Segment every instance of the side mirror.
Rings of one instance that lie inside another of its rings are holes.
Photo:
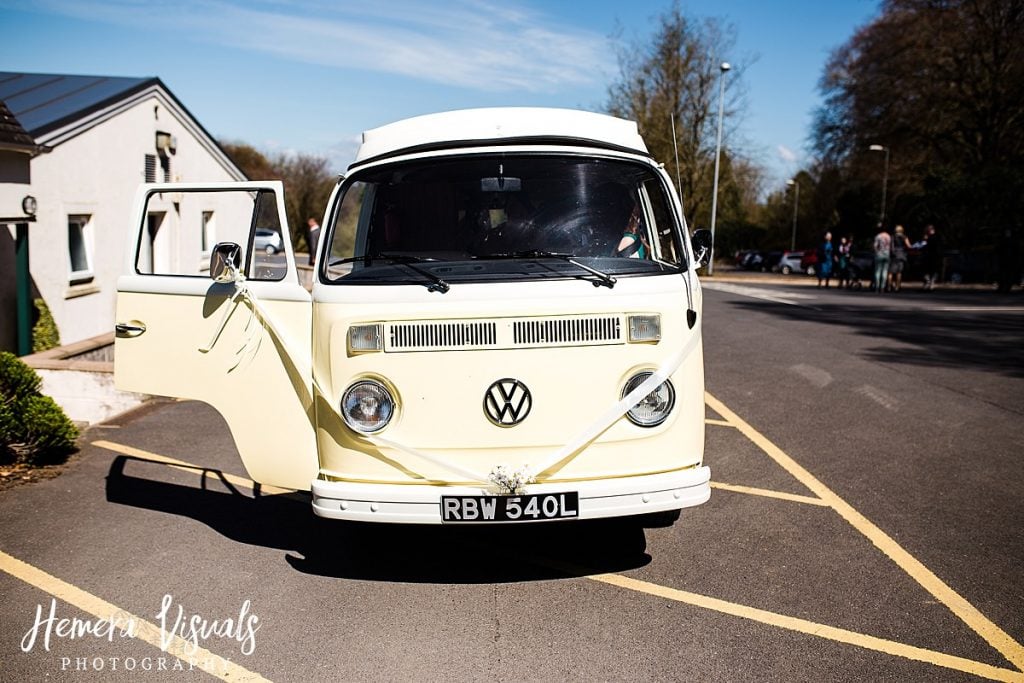
[[[211,253],[210,260],[210,275],[213,280],[219,283],[228,283],[234,281],[241,266],[241,248],[238,244],[229,242],[216,243]]]
[[[693,234],[691,240],[691,245],[697,261],[700,267],[707,266],[711,258],[713,242],[711,232],[706,229],[698,229]]]

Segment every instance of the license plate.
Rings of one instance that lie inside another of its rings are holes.
[[[544,521],[577,518],[579,509],[577,492],[502,496],[441,496],[442,523],[490,522],[494,523]]]

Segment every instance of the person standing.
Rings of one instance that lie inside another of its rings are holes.
[[[822,286],[824,280],[826,289],[830,286],[830,282],[833,272],[833,267],[836,256],[834,246],[832,243],[832,236],[831,232],[826,232],[824,236],[824,240],[818,248],[818,262],[817,266],[818,288]]]
[[[840,237],[840,243],[837,249],[838,285],[840,289],[851,286],[851,256],[852,238],[844,237]]]
[[[904,229],[902,225],[897,225],[892,237],[891,252],[891,256],[887,280],[888,290],[892,292],[899,292],[901,288],[903,272],[907,263],[909,251],[911,246]]]
[[[876,293],[881,293],[886,285],[891,255],[892,239],[888,232],[885,231],[884,227],[880,222],[878,234],[875,236],[873,245],[874,253],[874,275],[872,287]]]
[[[932,290],[940,277],[943,254],[943,246],[941,237],[936,231],[934,225],[929,224],[926,229],[922,249],[923,254],[924,282],[923,289]]]
[[[997,244],[997,290],[1001,293],[1009,292],[1015,284],[1020,283],[1021,261],[1020,244],[1014,231],[1010,228],[1005,228],[1002,236]]]
[[[311,217],[307,220],[309,232],[308,244],[309,250],[309,265],[315,265],[317,247],[319,239],[320,227],[315,217]]]

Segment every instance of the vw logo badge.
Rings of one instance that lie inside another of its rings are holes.
[[[516,379],[506,378],[497,381],[490,385],[485,395],[483,405],[485,414],[492,423],[500,427],[510,427],[520,423],[528,416],[532,406],[532,396],[526,385]]]

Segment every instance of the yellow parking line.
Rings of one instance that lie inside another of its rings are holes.
[[[121,618],[120,625],[132,620],[137,627],[135,638],[161,649],[180,660],[186,665],[202,670],[222,680],[235,682],[248,681],[256,682],[267,681],[264,677],[171,633],[164,633],[160,627],[49,574],[0,550],[0,570],[31,585],[56,598],[100,619]]]
[[[734,427],[734,425],[727,421],[708,418],[705,419],[705,424],[717,426]]]
[[[997,667],[972,660],[809,621],[680,590],[638,580],[618,574],[598,574],[585,577],[591,580],[699,607],[761,623],[892,655],[972,674],[998,681],[1021,683],[1024,679],[1024,674],[1014,670]]]
[[[711,482],[711,487],[718,489],[734,492],[779,499],[813,505],[829,507],[828,503],[819,498],[794,494],[759,488],[727,484],[719,482]]]
[[[830,506],[940,602],[948,608],[1017,668],[1024,669],[1024,648],[1004,631],[956,592],[889,536],[836,494],[784,452],[709,393],[705,393],[705,401],[713,410],[730,422],[778,464]]]
[[[192,464],[187,462],[117,443],[103,440],[91,441],[91,445],[139,459],[168,465],[172,468],[192,473],[200,470],[204,476],[209,472],[216,472],[216,478],[226,481],[238,487],[254,490],[255,483],[249,479]],[[260,491],[262,495],[273,495],[293,492],[292,490],[261,484]]]

